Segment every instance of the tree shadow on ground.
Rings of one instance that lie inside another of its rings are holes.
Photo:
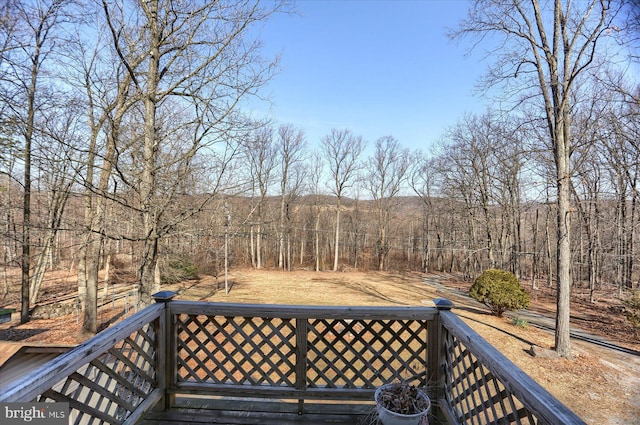
[[[32,328],[23,328],[19,329],[13,326],[12,325],[9,329],[0,330],[0,340],[7,341],[21,341],[35,336],[51,330],[47,328],[42,329]]]
[[[507,331],[498,327],[462,314],[456,314],[460,317],[478,323],[496,330],[516,339],[526,344],[531,345],[535,345],[535,343],[513,333]],[[477,310],[472,308],[462,307],[456,307],[456,310],[466,310],[474,313],[481,314],[487,314],[486,312]]]
[[[401,305],[408,305],[404,302],[401,302],[386,295],[375,289],[373,286],[360,283],[348,282],[341,283],[346,287],[351,288],[351,289],[364,294],[373,298],[377,299],[394,304]]]
[[[97,331],[98,333],[106,329],[111,325],[119,321],[119,319],[126,315],[124,310],[123,310],[118,313],[114,315],[110,318],[109,319],[98,324]]]
[[[207,293],[198,297],[200,301],[206,300],[212,297],[221,291],[223,293],[227,291],[230,292],[236,283],[234,280],[228,280],[226,289],[224,282],[220,282],[216,281],[215,286],[212,290]]]

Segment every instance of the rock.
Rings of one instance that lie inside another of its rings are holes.
[[[553,350],[548,349],[535,345],[531,345],[531,347],[529,351],[528,352],[531,356],[535,357],[546,358],[557,358],[559,357],[557,353]]]

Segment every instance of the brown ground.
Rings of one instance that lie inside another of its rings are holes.
[[[638,333],[625,322],[620,312],[620,304],[614,300],[604,300],[594,304],[578,301],[572,305],[572,324],[603,338],[618,346],[637,351],[635,355],[613,348],[605,348],[592,343],[573,340],[574,360],[534,357],[526,353],[532,344],[547,348],[553,346],[553,333],[533,326],[536,316],[526,316],[532,324],[523,328],[512,324],[509,318],[500,319],[489,315],[484,307],[464,295],[471,284],[449,275],[427,275],[416,273],[381,273],[373,272],[317,273],[305,271],[286,272],[241,270],[230,274],[231,291],[225,296],[224,283],[208,277],[163,288],[177,291],[181,299],[233,302],[293,304],[346,305],[431,305],[434,298],[450,298],[456,305],[455,311],[474,329],[589,424],[640,425],[640,362]],[[17,313],[12,323],[0,324],[0,341],[19,341],[23,343],[40,343],[73,344],[81,341],[76,314],[56,319],[34,320],[24,325],[17,324]],[[554,317],[555,307],[552,290],[542,288],[533,298],[530,311],[543,317]],[[123,316],[124,298],[119,303],[114,309],[109,304],[100,310],[100,319],[104,327]],[[12,300],[11,294],[2,306],[8,306]],[[0,344],[1,352],[7,351],[7,345]]]

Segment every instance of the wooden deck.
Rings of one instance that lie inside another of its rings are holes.
[[[436,307],[345,307],[258,305],[173,301],[168,294],[160,294],[157,304],[150,306],[59,357],[0,393],[0,402],[67,402],[70,407],[70,424],[150,425],[161,424],[376,424],[377,420],[372,402],[374,390],[382,384],[404,380],[425,388],[432,399],[431,424],[487,424],[492,423],[526,425],[584,425],[583,421],[485,341],[454,314],[448,300],[435,300]]]
[[[205,425],[209,424],[222,425],[291,425],[295,424],[316,425],[356,425],[377,424],[377,420],[370,421],[366,418],[360,420],[358,417],[334,414],[307,414],[303,416],[291,413],[251,412],[253,413],[209,411],[201,412],[185,409],[180,409],[154,415],[140,423],[144,425]]]
[[[361,412],[340,413],[342,405],[328,404],[307,405],[307,411],[303,414],[298,414],[294,405],[285,403],[275,402],[240,400],[230,401],[231,405],[224,409],[214,403],[207,406],[207,402],[198,399],[185,402],[166,411],[150,411],[139,424],[144,425],[203,425],[208,424],[241,425],[284,425],[295,424],[318,425],[377,425],[378,422],[374,406],[362,406]]]

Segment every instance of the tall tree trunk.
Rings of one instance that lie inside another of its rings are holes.
[[[625,252],[625,240],[624,231],[626,216],[626,192],[624,189],[624,184],[623,179],[619,176],[618,183],[619,187],[621,188],[617,204],[616,213],[617,246],[616,251],[617,255],[616,266],[616,283],[619,289],[619,296],[622,296],[624,285],[624,266],[625,262],[624,258]]]
[[[555,107],[561,110],[555,114],[556,119],[554,123],[556,141],[554,143],[557,174],[558,178],[557,183],[558,210],[557,215],[557,244],[558,248],[557,261],[557,297],[555,343],[555,351],[562,357],[571,357],[570,324],[570,302],[571,280],[571,246],[570,242],[571,212],[570,133],[570,119],[568,98],[554,100]],[[564,90],[569,90],[565,83]],[[556,7],[560,7],[558,1]]]
[[[48,209],[48,228],[41,243],[41,251],[38,256],[35,265],[30,287],[30,304],[34,305],[37,300],[46,269],[52,265],[52,253],[64,213],[71,186],[71,180],[63,178],[64,172],[61,172],[61,177],[57,186],[49,198]]]
[[[8,266],[12,260],[11,249],[6,243],[3,247],[3,252],[2,275],[3,286],[2,293],[2,298],[6,297],[9,293],[8,270]],[[3,229],[6,235],[10,235],[11,224],[11,215],[7,210],[6,215],[6,223]]]
[[[320,224],[320,215],[318,211],[315,219],[314,234],[314,244],[315,266],[315,270],[316,272],[320,271],[320,228],[319,230]]]
[[[532,245],[532,266],[531,270],[532,278],[532,289],[537,291],[538,287],[537,281],[538,259],[538,250],[537,245],[539,228],[538,224],[539,220],[539,208],[536,208],[535,215],[535,220],[532,231],[533,236]]]
[[[28,129],[25,139],[24,168],[24,194],[23,201],[22,248],[21,271],[21,317],[20,322],[23,324],[28,322],[30,318],[30,255],[31,242],[30,238],[31,228],[31,142],[32,129]]]
[[[250,255],[251,265],[253,268],[257,268],[257,265],[255,251],[254,239],[255,239],[254,225],[251,222],[250,227],[250,236],[249,245]]]
[[[262,237],[263,227],[262,223],[259,223],[257,228],[256,241],[256,268],[261,270],[262,266]],[[259,216],[262,217],[262,215]]]
[[[21,276],[21,323],[27,323],[30,319],[30,278],[31,256],[31,167],[32,141],[34,132],[35,118],[35,98],[37,85],[38,71],[40,64],[40,52],[41,44],[37,41],[33,57],[29,86],[27,90],[27,117],[24,140],[24,185],[23,208]],[[40,41],[38,35],[36,40]]]
[[[149,57],[145,91],[144,96],[144,129],[143,170],[140,188],[143,228],[143,255],[140,270],[140,295],[139,302],[143,305],[149,305],[151,301],[151,295],[155,288],[155,278],[158,249],[158,231],[157,226],[159,218],[154,207],[155,183],[155,172],[158,148],[158,143],[156,131],[156,99],[158,91],[160,50],[161,39],[163,35],[159,33],[158,10],[158,0],[149,0],[144,6],[150,37]]]
[[[285,232],[284,230],[285,226],[284,222],[285,218],[284,216],[285,212],[285,195],[284,190],[281,195],[280,214],[279,220],[278,239],[278,269],[286,269],[285,262]]]
[[[299,265],[302,266],[304,263],[305,251],[307,240],[306,242],[307,235],[306,222],[305,222],[302,229],[300,239]]]
[[[388,243],[386,231],[386,225],[382,223],[380,230],[380,235],[379,240],[380,242],[378,258],[378,271],[384,271],[385,267],[385,262],[388,250]]]
[[[339,248],[340,226],[340,221],[341,201],[341,197],[338,197],[337,202],[336,216],[334,246],[334,255],[333,270],[334,272],[338,270],[339,260]]]
[[[633,289],[633,264],[635,255],[634,250],[634,237],[637,231],[637,226],[632,224],[627,232],[627,243],[626,268],[627,274],[625,278],[625,283],[626,289]],[[630,223],[636,223],[637,199],[638,199],[636,178],[635,175],[631,183],[633,188],[630,208],[629,219]]]

